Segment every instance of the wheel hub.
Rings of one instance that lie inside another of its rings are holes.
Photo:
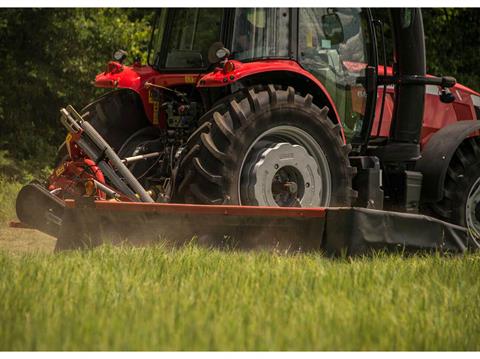
[[[305,184],[301,175],[295,167],[288,166],[284,166],[275,173],[272,183],[272,192],[275,202],[280,206],[300,206],[299,199],[304,194],[299,192],[299,188],[303,192],[303,188]]]
[[[286,125],[280,125],[269,129],[256,138],[251,144],[246,152],[241,164],[238,182],[238,194],[242,205],[246,204],[264,206],[326,207],[330,204],[332,192],[331,174],[327,158],[320,145],[308,132],[296,126]]]
[[[316,161],[302,146],[288,143],[279,143],[271,147],[259,151],[256,162],[252,167],[250,173],[251,182],[250,191],[253,196],[259,205],[266,206],[288,206],[311,207],[320,205],[320,189],[322,185],[322,181]]]

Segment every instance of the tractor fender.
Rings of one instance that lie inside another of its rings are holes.
[[[146,115],[142,99],[138,93],[130,89],[116,89],[103,95],[87,105],[80,112],[84,117],[111,146],[117,149],[124,143],[127,138],[140,129],[151,125]]]
[[[151,98],[149,89],[145,85],[146,81],[150,81],[160,74],[150,66],[126,66],[114,61],[110,61],[105,72],[100,73],[95,76],[94,86],[100,88],[109,88],[115,90],[127,90],[137,94],[143,103],[145,113],[152,124],[157,126],[159,123],[158,112],[154,108],[159,105],[158,102]]]
[[[202,88],[223,87],[258,78],[264,81],[260,83],[266,84],[266,81],[271,81],[275,78],[283,82],[292,77],[298,82],[302,82],[302,86],[308,87],[314,99],[320,95],[324,104],[331,110],[329,116],[335,123],[342,124],[335,104],[325,85],[309,72],[302,68],[296,61],[288,60],[265,60],[243,63],[239,61],[229,60],[232,66],[230,71],[226,71],[222,68],[218,68],[200,78],[197,84],[197,88],[202,89]],[[301,89],[287,81],[287,85],[294,87],[297,91]],[[282,84],[277,81],[270,83]],[[344,136],[342,126],[342,138]]]
[[[446,174],[452,158],[457,149],[463,141],[475,132],[480,129],[480,121],[471,120],[457,122],[444,127],[436,132],[430,139],[424,147],[422,151],[421,157],[416,164],[416,170],[423,174],[422,197],[422,201],[431,203],[439,201],[443,198],[443,193]]]

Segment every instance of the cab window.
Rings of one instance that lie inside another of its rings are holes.
[[[232,57],[238,60],[245,60],[262,58],[281,57],[289,57],[289,21],[290,23],[289,9],[285,8],[268,9],[256,8],[241,8],[236,10],[235,17],[233,34]]]
[[[368,62],[368,44],[367,21],[365,13],[361,9],[349,8],[315,8],[311,9],[301,8],[299,14],[299,58],[300,64],[322,82],[333,99],[343,124],[346,137],[351,138],[360,132],[365,114],[366,98],[366,92],[363,82]]]
[[[209,47],[215,42],[220,40],[221,25],[223,10],[217,8],[213,9],[205,8],[199,9],[179,9],[173,12],[173,20],[171,25],[170,36],[167,43],[165,63],[165,68],[204,68],[208,66],[207,56]]]
[[[163,41],[166,24],[167,15],[169,11],[168,9],[161,9],[159,15],[156,19],[153,32],[152,41],[150,45],[148,57],[148,63],[155,66],[155,67],[159,67],[159,62],[161,58],[161,52]]]

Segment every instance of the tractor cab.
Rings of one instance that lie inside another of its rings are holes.
[[[360,9],[334,8],[303,8],[299,9],[279,8],[264,8],[214,9],[202,8],[198,9],[162,9],[155,24],[149,56],[149,63],[161,73],[209,73],[216,66],[210,62],[208,56],[211,45],[220,42],[231,52],[227,59],[244,63],[287,60],[296,62],[301,70],[307,72],[315,79],[324,86],[333,103],[344,130],[345,138],[350,139],[360,134],[364,118],[368,116],[367,105],[367,91],[365,87],[366,70],[368,65],[373,62],[371,38],[370,15],[368,11]]]

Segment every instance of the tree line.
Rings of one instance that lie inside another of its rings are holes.
[[[58,120],[60,107],[70,104],[80,108],[104,91],[93,87],[92,82],[96,74],[103,71],[114,50],[123,49],[128,51],[130,61],[139,56],[145,64],[151,28],[155,13],[154,9],[83,9],[0,9],[0,58],[1,62],[0,81],[0,150],[17,160],[37,161],[39,166],[50,165],[55,155],[56,147],[63,141],[65,134]],[[459,82],[480,91],[479,45],[480,41],[480,11],[476,9],[435,9],[423,9],[426,35],[428,73],[435,75],[454,75]],[[385,9],[379,9],[373,12],[380,18],[385,15]]]

